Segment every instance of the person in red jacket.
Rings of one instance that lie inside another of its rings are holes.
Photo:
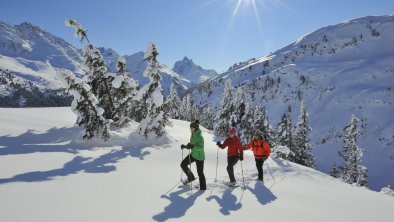
[[[229,133],[229,135],[225,140],[223,144],[221,142],[217,142],[217,146],[222,149],[228,147],[228,151],[227,153],[228,155],[227,160],[228,164],[227,166],[227,170],[230,180],[230,185],[235,185],[236,181],[235,177],[234,176],[234,168],[233,170],[234,165],[238,162],[238,160],[242,161],[243,159],[243,148],[239,138],[236,136],[237,132],[235,128],[232,128]]]
[[[268,143],[265,139],[263,135],[258,131],[256,131],[252,139],[247,145],[246,150],[252,149],[254,154],[256,165],[258,172],[258,180],[263,181],[263,162],[267,160],[271,153],[270,147]]]

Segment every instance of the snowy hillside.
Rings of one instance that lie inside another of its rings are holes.
[[[365,17],[322,28],[301,38],[293,43],[269,55],[237,64],[232,67],[226,72],[211,80],[205,82],[197,87],[191,92],[195,103],[202,106],[208,104],[217,109],[224,87],[225,80],[230,79],[235,87],[242,87],[248,101],[258,105],[266,107],[272,125],[275,126],[290,105],[292,109],[293,122],[297,121],[301,100],[304,100],[309,114],[312,131],[313,152],[317,158],[317,167],[324,172],[328,172],[334,163],[341,164],[337,151],[343,146],[340,135],[354,113],[362,122],[362,134],[358,142],[360,147],[366,150],[362,163],[368,167],[368,187],[378,190],[389,184],[394,185],[394,118],[393,112],[394,104],[394,15],[389,16]]]
[[[216,76],[219,74],[214,70],[208,70],[204,69],[200,66],[196,65],[192,60],[185,56],[183,60],[175,62],[173,69],[175,72],[181,75],[185,78],[189,80],[194,84],[197,84],[207,80],[208,79]]]
[[[264,167],[265,184],[255,181],[256,173],[252,154],[248,153],[242,163],[246,182],[246,189],[239,188],[231,189],[214,182],[217,150],[214,136],[207,130],[202,130],[205,141],[206,160],[204,169],[209,188],[204,192],[179,188],[177,184],[181,176],[179,166],[182,155],[180,145],[187,142],[190,136],[189,123],[181,121],[173,121],[173,127],[167,128],[167,135],[159,140],[147,141],[134,132],[138,125],[132,124],[120,131],[115,132],[111,140],[106,143],[96,140],[87,142],[80,139],[80,129],[73,127],[76,116],[68,108],[10,109],[1,108],[0,113],[0,211],[0,220],[9,222],[20,221],[183,221],[256,221],[256,218],[266,218],[273,222],[280,221],[374,221],[387,222],[393,219],[392,208],[394,204],[394,197],[363,188],[351,186],[317,171],[277,159],[269,159]],[[227,181],[226,164],[226,150],[220,150],[219,156],[218,181]],[[235,168],[237,181],[242,181],[241,165],[237,164]],[[268,166],[273,176],[268,171]]]

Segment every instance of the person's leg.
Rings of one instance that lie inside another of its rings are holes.
[[[199,178],[200,186],[200,190],[206,190],[206,181],[205,176],[203,171],[204,169],[204,161],[196,160],[197,170],[197,171]]]
[[[188,179],[189,182],[194,180],[195,178],[192,172],[189,168],[188,165],[191,165],[189,164],[195,161],[194,158],[191,157],[191,155],[189,155],[184,158],[184,159],[181,163],[181,165],[180,165],[184,173],[187,175]]]
[[[255,158],[256,166],[256,167],[258,171],[258,178],[259,180],[263,180],[263,161],[264,160]]]
[[[228,157],[227,159],[228,163],[227,170],[230,180],[230,182],[235,182],[234,169],[233,170],[234,165],[238,162],[239,157]]]

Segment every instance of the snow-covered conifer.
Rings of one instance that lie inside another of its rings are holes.
[[[206,128],[210,130],[212,130],[213,129],[214,115],[212,108],[210,105],[206,105],[208,106],[203,107],[202,112],[200,115],[199,119],[201,124],[202,125]]]
[[[168,104],[169,109],[171,112],[171,117],[174,119],[179,119],[180,117],[180,109],[181,103],[180,99],[177,94],[175,87],[176,86],[172,83],[170,87],[170,92],[167,99],[166,103]]]
[[[254,107],[252,107],[252,105],[248,103],[246,103],[245,109],[245,113],[242,118],[238,132],[242,144],[247,144],[250,140],[252,138],[253,134],[256,129],[254,125],[255,121],[254,114]]]
[[[112,86],[114,90],[114,122],[117,126],[121,126],[130,121],[130,118],[134,118],[133,117],[135,106],[134,96],[136,95],[137,84],[133,78],[132,78],[130,73],[126,69],[126,62],[123,57],[119,57],[117,61],[117,75],[112,82]]]
[[[170,114],[167,108],[164,104],[163,99],[162,88],[160,82],[161,78],[160,73],[160,65],[156,58],[158,53],[155,43],[150,43],[147,48],[144,58],[145,60],[149,60],[149,64],[145,70],[143,75],[150,79],[150,82],[142,88],[138,94],[137,99],[145,101],[147,109],[147,114],[145,118],[141,121],[138,127],[140,134],[147,138],[151,135],[154,135],[159,137],[164,134],[164,127],[170,124],[169,120]]]
[[[300,116],[299,121],[296,126],[296,129],[294,137],[294,145],[292,150],[293,154],[291,156],[293,162],[309,167],[314,168],[315,166],[315,159],[312,153],[312,148],[310,144],[309,133],[311,132],[311,128],[309,126],[308,114],[305,106],[303,101],[301,104]]]
[[[339,177],[344,181],[351,184],[355,183],[361,186],[365,186],[367,183],[367,168],[360,163],[363,155],[363,149],[359,148],[357,142],[357,138],[360,134],[360,130],[358,129],[359,119],[354,115],[352,115],[351,121],[349,125],[344,128],[344,133],[343,137],[344,145],[343,149],[338,153],[342,157],[345,162],[343,166],[340,167],[341,172]]]
[[[83,138],[86,139],[90,139],[97,135],[101,135],[103,140],[108,140],[110,136],[110,124],[111,122],[103,117],[104,109],[99,106],[99,102],[95,95],[91,91],[90,86],[82,81],[78,78],[76,78],[74,74],[68,71],[62,71],[61,73],[64,79],[67,86],[68,91],[73,95],[74,99],[71,106],[73,112],[77,114],[77,118],[76,125],[84,127],[85,131]]]
[[[217,114],[215,118],[214,129],[216,134],[220,136],[226,136],[231,126],[232,126],[231,119],[230,119],[234,112],[233,97],[232,93],[233,89],[231,82],[229,78],[225,83],[224,91],[221,100],[218,113]]]

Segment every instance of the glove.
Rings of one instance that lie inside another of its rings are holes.
[[[186,145],[187,150],[188,149],[191,149],[195,146],[193,144],[189,143]]]
[[[243,153],[241,153],[239,158],[241,162],[242,160],[243,162]]]
[[[218,146],[222,145],[221,144],[221,142],[219,141],[215,144]]]
[[[262,158],[263,161],[265,161],[269,158],[265,155],[263,155]]]
[[[186,147],[183,143],[181,146],[181,149],[187,148]]]

